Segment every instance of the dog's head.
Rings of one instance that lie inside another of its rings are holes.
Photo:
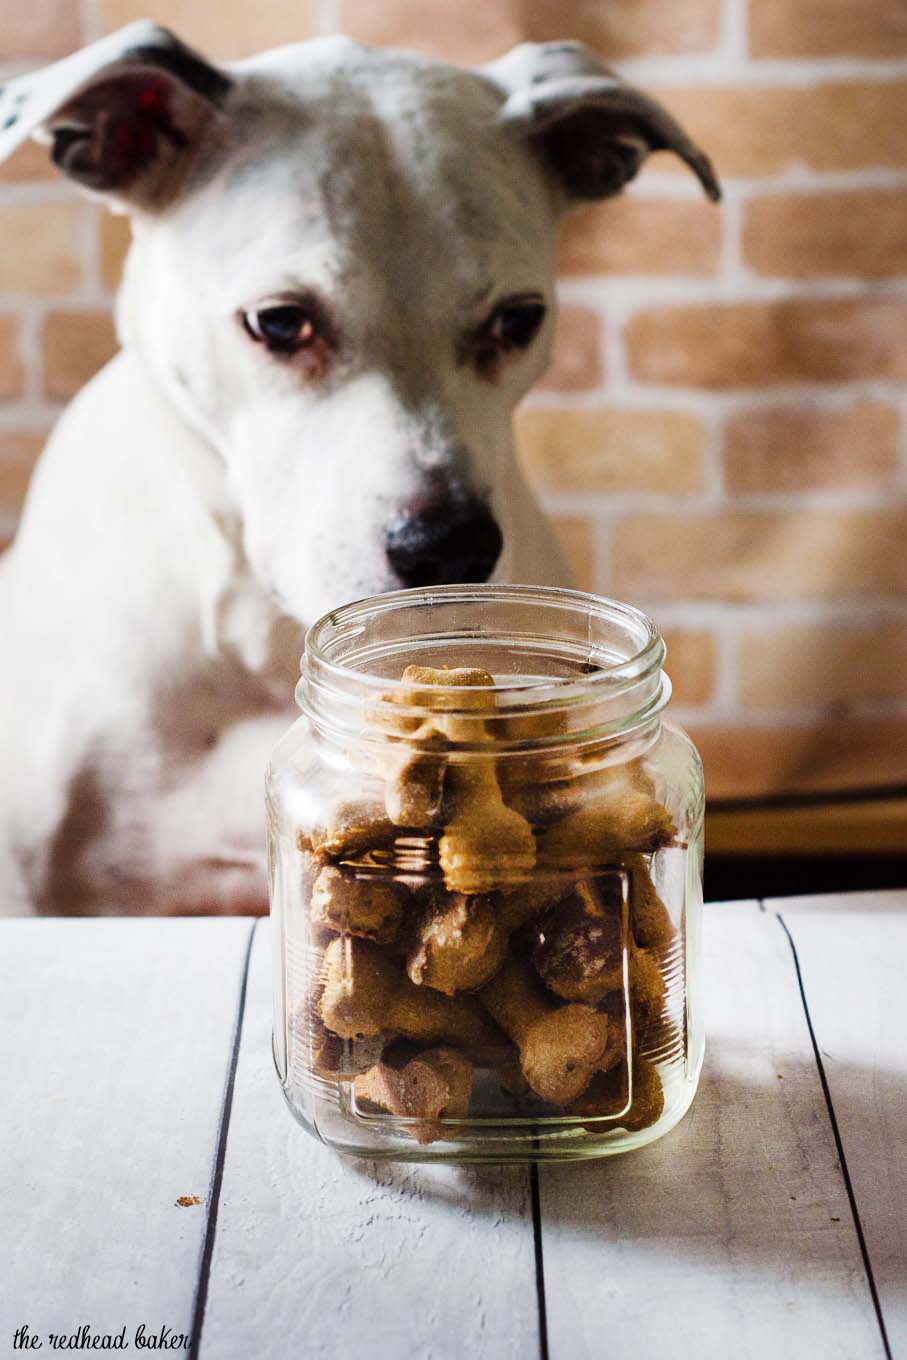
[[[508,490],[514,473],[510,431],[512,407],[546,366],[553,322],[552,261],[556,221],[570,203],[618,193],[653,149],[668,148],[686,160],[712,198],[719,193],[709,164],[664,109],[621,81],[578,43],[522,44],[496,63],[470,71],[400,53],[367,49],[344,39],[315,40],[225,68],[213,66],[153,24],[135,24],[52,67],[10,83],[0,96],[0,156],[31,132],[47,142],[62,173],[132,216],[134,238],[117,313],[121,337],[224,462],[252,568],[290,614],[305,622],[340,599],[410,585],[508,578]]]

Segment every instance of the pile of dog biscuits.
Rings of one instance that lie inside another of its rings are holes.
[[[440,1121],[468,1118],[477,1068],[489,1069],[513,1103],[513,1112],[609,1119],[627,1131],[649,1127],[661,1114],[664,1096],[656,1068],[638,1053],[641,1036],[664,1021],[663,959],[677,932],[651,878],[646,856],[671,842],[675,830],[639,760],[610,765],[578,759],[565,742],[555,756],[501,754],[500,738],[556,734],[560,717],[506,718],[496,706],[494,679],[486,670],[409,667],[395,693],[384,697],[371,720],[380,753],[383,798],[338,799],[296,837],[310,876],[309,910],[312,941],[322,949],[316,994],[305,1009],[306,1069],[323,1079],[352,1081],[357,1109],[401,1116],[406,1132],[422,1143],[445,1135]],[[430,870],[416,876],[393,870],[395,844],[414,837],[429,848]]]

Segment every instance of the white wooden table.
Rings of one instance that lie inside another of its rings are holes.
[[[0,1356],[14,1355],[14,1333],[25,1325],[50,1353],[49,1335],[124,1336],[124,1353],[137,1354],[134,1336],[192,1338],[176,1352],[218,1360],[373,1357],[658,1360],[907,1356],[907,892],[712,905],[706,909],[708,1055],[699,1096],[684,1122],[659,1144],[612,1161],[539,1168],[422,1168],[343,1161],[302,1133],[284,1108],[271,1064],[269,927],[249,920],[8,921],[0,924]]]

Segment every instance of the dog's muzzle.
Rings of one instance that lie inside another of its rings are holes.
[[[410,587],[487,581],[500,555],[504,539],[497,522],[484,502],[472,496],[463,495],[429,502],[423,506],[405,512],[387,529],[386,552],[392,568],[404,585]]]

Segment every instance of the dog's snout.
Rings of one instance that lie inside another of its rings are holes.
[[[501,530],[486,504],[475,497],[437,500],[403,515],[388,530],[386,542],[387,557],[396,574],[405,586],[411,587],[487,581],[492,572],[504,545]]]

